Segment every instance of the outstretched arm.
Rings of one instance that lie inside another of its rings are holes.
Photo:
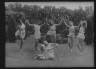
[[[63,18],[62,18],[59,24],[54,24],[57,25],[61,25],[63,22]]]
[[[44,21],[44,23],[39,26],[43,26],[45,23]]]
[[[78,26],[75,26],[79,28],[81,25],[81,24],[80,22]]]
[[[49,27],[51,25],[48,23],[48,19],[46,19],[46,23]]]
[[[64,21],[65,25],[69,28],[70,27],[65,20],[64,18]]]
[[[86,29],[87,27],[87,21],[83,21],[85,22]]]
[[[33,26],[33,24],[31,24],[30,25],[29,20],[24,21],[30,26]]]

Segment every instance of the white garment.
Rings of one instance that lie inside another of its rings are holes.
[[[34,37],[35,35],[35,39],[40,39],[41,35],[40,30],[40,26],[39,25],[35,25],[34,23],[35,32]]]
[[[53,25],[49,28],[51,29],[47,32],[47,35],[52,35],[56,36],[56,27],[57,26]]]
[[[75,35],[74,33],[75,31],[75,26],[71,26],[69,29],[69,35],[67,36],[72,37],[76,36]]]
[[[20,29],[15,32],[15,35],[17,38],[18,34],[21,38],[25,38],[25,26],[22,22],[22,25],[19,25],[19,27]]]
[[[17,30],[15,33],[16,38],[20,33],[20,30]]]
[[[45,48],[45,51],[41,54],[37,55],[40,57],[42,58],[40,59],[43,59],[54,58],[54,47],[57,47],[59,45],[54,43],[49,43],[48,45],[44,47],[44,44],[41,45]]]
[[[84,32],[85,34],[85,30],[84,27],[80,27],[80,29],[77,37],[80,38],[85,39]]]

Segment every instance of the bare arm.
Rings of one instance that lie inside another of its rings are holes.
[[[46,22],[49,27],[51,25],[48,23],[48,19],[46,19]]]
[[[30,24],[28,20],[24,21],[30,26],[33,26],[35,24]]]
[[[62,18],[59,24],[54,24],[57,25],[61,25],[63,21],[63,20]]]
[[[65,25],[69,28],[70,27],[65,20],[64,18],[64,21]]]
[[[81,25],[81,24],[80,22],[78,26],[75,26],[79,28]]]
[[[39,26],[43,26],[45,23],[44,21],[44,23]]]
[[[85,21],[86,29],[87,27],[87,21]]]

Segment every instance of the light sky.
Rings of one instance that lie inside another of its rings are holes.
[[[78,6],[82,6],[84,10],[85,6],[92,6],[94,9],[94,2],[19,2],[17,3],[21,3],[23,5],[37,5],[42,7],[40,8],[42,8],[47,5],[50,6],[50,5],[54,6],[58,8],[64,6],[69,9],[74,9],[72,10],[77,9],[80,7]],[[5,6],[6,6],[10,4],[15,4],[16,2],[5,2]]]

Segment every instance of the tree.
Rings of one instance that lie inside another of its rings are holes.
[[[15,25],[15,21],[16,23],[14,16],[12,14],[8,23],[8,38],[10,42],[15,42],[16,39],[15,34],[16,30]]]

